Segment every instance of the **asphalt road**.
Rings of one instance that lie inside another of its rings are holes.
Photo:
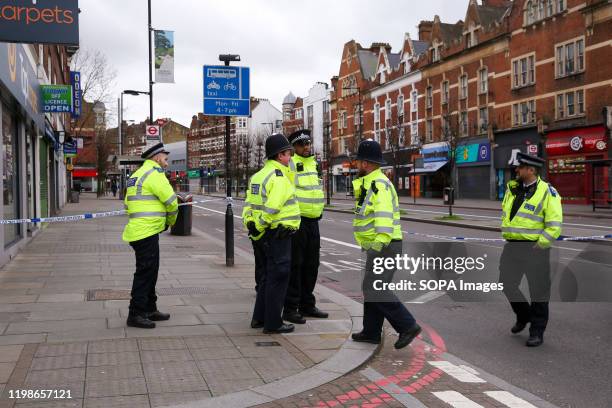
[[[442,291],[426,291],[407,296],[408,306],[418,319],[430,326],[443,338],[450,353],[516,386],[526,390],[554,404],[564,407],[609,407],[612,396],[610,381],[612,374],[612,302],[551,302],[550,319],[543,346],[533,349],[525,347],[526,333],[511,336],[509,329],[515,321],[509,306],[502,297],[494,297],[485,302],[458,302]],[[320,224],[322,240],[320,278],[321,283],[356,299],[360,299],[361,270],[363,263],[362,254],[353,240],[350,214],[327,212]],[[580,284],[595,285],[612,296],[612,246],[579,242],[558,242],[553,255],[562,269],[568,265],[579,265],[576,278]],[[488,238],[499,238],[498,233],[479,230],[412,222],[401,222],[406,244],[417,242],[451,242],[440,236],[454,236]],[[194,206],[194,227],[223,237],[225,201],[218,199]],[[608,234],[612,232],[609,220],[566,218],[565,235],[578,236]],[[469,242],[470,250],[490,253],[492,257],[499,256],[503,242]],[[247,251],[251,251],[250,242],[243,231],[240,220],[235,218],[235,245]],[[463,210],[459,212],[474,215],[485,215],[482,210]],[[243,203],[235,200],[234,213],[240,215]],[[593,271],[605,271],[609,278],[607,282]],[[424,207],[425,211],[445,211],[437,208]],[[350,202],[340,200],[336,204],[350,206]],[[211,198],[197,197],[197,201]],[[488,211],[487,216],[498,216]]]

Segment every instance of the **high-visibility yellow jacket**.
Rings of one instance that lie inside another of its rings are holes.
[[[123,232],[123,240],[129,242],[137,241],[162,232],[167,225],[174,225],[178,212],[178,205],[177,198],[162,168],[152,160],[146,160],[139,169],[135,171],[127,181],[127,191],[124,203],[128,213],[129,220]]]
[[[502,235],[505,240],[522,240],[537,241],[538,245],[544,248],[548,247],[560,236],[563,218],[561,198],[558,192],[549,184],[539,178],[538,179],[535,193],[530,198],[526,199],[512,220],[509,219],[513,203],[516,197],[513,191],[518,185],[518,181],[514,180],[508,183],[502,206]]]
[[[296,190],[296,197],[299,205],[301,216],[311,218],[321,218],[325,203],[322,180],[319,176],[318,168],[315,156],[305,157],[294,154],[289,164],[290,174],[290,178],[294,183]]]
[[[289,169],[276,160],[267,160],[263,168],[251,177],[242,216],[245,227],[252,220],[260,234],[256,236],[250,236],[254,240],[259,240],[267,229],[275,229],[280,225],[292,229],[298,229],[300,225],[300,210],[295,195],[295,188],[289,178]]]
[[[356,198],[355,217],[353,221],[354,236],[358,244],[364,249],[374,249],[378,251],[388,244],[393,240],[402,240],[400,217],[399,200],[395,189],[393,185],[379,168],[369,174],[353,181],[353,186]]]

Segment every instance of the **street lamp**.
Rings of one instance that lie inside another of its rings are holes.
[[[225,167],[227,207],[225,217],[225,228],[226,250],[226,266],[234,266],[234,226],[232,205],[231,190],[232,187],[230,174],[231,160],[230,131],[230,117],[226,115],[225,122],[226,127],[225,132],[225,142],[226,158]],[[236,62],[241,61],[240,55],[234,54],[220,54],[219,59],[225,66],[229,66],[231,62]]]

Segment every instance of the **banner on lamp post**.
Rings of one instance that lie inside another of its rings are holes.
[[[155,82],[160,83],[174,83],[174,31],[158,30],[154,30],[155,60]]]

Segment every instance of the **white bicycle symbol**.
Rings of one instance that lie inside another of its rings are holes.
[[[224,87],[224,90],[227,91],[229,90],[234,91],[237,89],[235,84],[231,83],[226,83]]]

